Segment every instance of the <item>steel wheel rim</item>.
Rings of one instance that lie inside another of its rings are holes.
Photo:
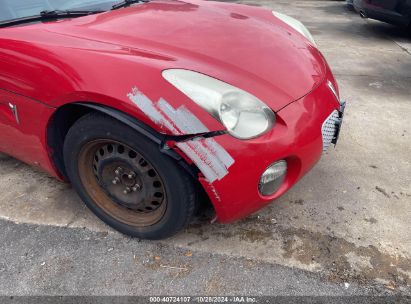
[[[114,219],[131,226],[144,227],[153,225],[160,221],[163,217],[167,208],[167,203],[166,194],[163,181],[154,166],[139,153],[127,145],[114,140],[102,139],[90,142],[84,145],[80,152],[78,160],[78,167],[80,179],[87,193],[99,208]],[[125,171],[119,172],[115,171],[120,167]],[[128,177],[132,172],[136,175],[129,179]],[[116,178],[118,179],[118,184],[113,184]],[[130,191],[126,194],[125,191],[128,186]]]

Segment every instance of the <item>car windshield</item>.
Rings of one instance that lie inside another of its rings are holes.
[[[40,12],[44,11],[63,10],[81,10],[104,11],[111,9],[113,5],[120,1],[106,0],[0,0],[0,23],[2,22],[33,16],[40,15]]]

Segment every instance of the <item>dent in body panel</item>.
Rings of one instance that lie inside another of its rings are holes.
[[[206,133],[210,131],[196,116],[183,105],[176,109],[161,97],[157,102],[154,102],[136,88],[133,88],[131,92],[127,95],[130,100],[155,123],[162,129],[170,131],[174,135],[186,135]],[[234,160],[226,150],[212,138],[197,138],[188,141],[176,143],[176,146],[186,154],[197,166],[209,183],[220,180],[228,174],[228,169],[234,164]]]

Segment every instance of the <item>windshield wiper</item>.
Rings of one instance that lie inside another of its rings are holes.
[[[4,27],[17,25],[26,23],[44,21],[52,20],[60,18],[68,18],[85,16],[105,12],[101,10],[46,10],[41,12],[37,15],[29,16],[16,19],[7,20],[0,23],[0,27]]]
[[[45,17],[52,17],[50,18],[57,17],[67,17],[84,16],[103,12],[105,12],[101,10],[46,10],[40,12],[40,16]]]
[[[129,6],[133,4],[140,3],[146,3],[150,1],[148,0],[124,0],[112,6],[112,10],[113,10]]]

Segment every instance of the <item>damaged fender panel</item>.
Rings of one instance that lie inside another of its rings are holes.
[[[127,95],[130,100],[155,123],[162,129],[167,130],[176,136],[183,135],[192,135],[211,132],[198,118],[183,105],[175,109],[165,100],[161,98],[156,102],[154,102],[136,88],[133,88],[131,93]],[[176,143],[176,146],[186,154],[197,166],[209,183],[220,180],[228,174],[228,170],[235,162],[229,153],[219,144],[212,138],[195,138],[191,140]]]

